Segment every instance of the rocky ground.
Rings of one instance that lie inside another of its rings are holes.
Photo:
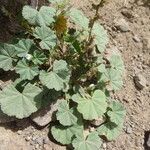
[[[120,51],[124,60],[126,68],[126,72],[124,76],[124,86],[121,91],[119,91],[113,96],[123,103],[126,108],[127,112],[126,120],[124,125],[124,129],[123,131],[116,141],[105,143],[102,146],[104,150],[150,150],[150,0],[109,0],[99,12],[101,24],[107,29],[110,39],[110,43],[108,45],[107,50],[118,49],[116,50]],[[18,120],[10,123],[1,124],[0,131],[0,150],[12,150],[13,147],[16,150],[37,150],[63,150],[67,149],[63,146],[59,146],[51,137],[51,135],[48,135],[49,129],[49,125],[47,125],[51,120],[51,114],[48,106],[47,111],[38,112],[41,114],[37,116],[39,117],[34,116],[30,118],[22,120]],[[72,0],[74,7],[79,7],[85,12],[88,17],[92,17],[94,13],[94,10],[91,4],[92,4],[94,0]],[[12,36],[12,33],[3,29],[7,26],[1,23],[0,28],[0,41],[5,41]],[[6,116],[3,116],[4,120],[0,121],[1,122],[6,121]],[[44,121],[45,120],[44,124],[40,124]],[[46,116],[43,114],[47,114]]]

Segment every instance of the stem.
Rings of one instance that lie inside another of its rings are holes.
[[[94,16],[92,20],[90,22],[90,26],[89,24],[90,30],[89,35],[87,43],[87,47],[85,48],[89,48],[92,44],[93,42],[92,31],[95,21],[97,21],[99,17],[99,12],[98,14],[100,7],[102,7],[105,1],[106,0],[101,0],[98,2],[100,3],[94,6],[96,11]]]

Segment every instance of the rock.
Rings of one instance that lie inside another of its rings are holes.
[[[6,130],[5,128],[1,127],[0,128],[0,134],[1,132],[0,141],[0,150],[30,150],[32,149],[24,139],[10,130]]]
[[[133,12],[130,10],[125,9],[120,12],[126,17],[129,18],[129,19],[134,18]]]
[[[114,22],[116,28],[121,31],[124,32],[130,31],[130,28],[128,22],[123,18],[119,18],[121,19],[116,19]]]
[[[148,139],[146,143],[148,148],[150,148],[150,133]]]
[[[137,88],[141,90],[146,87],[147,82],[145,78],[145,77],[140,74],[139,74],[135,76],[134,75],[134,80],[135,84],[137,87]]]
[[[103,149],[106,149],[107,148],[107,144],[105,143],[102,144]]]
[[[18,135],[21,135],[22,133],[21,129],[20,131],[19,129],[17,132]]]
[[[138,43],[141,41],[139,37],[136,35],[134,35],[133,40]]]
[[[132,132],[133,132],[131,127],[129,126],[127,126],[126,129],[126,133],[128,134],[132,134]]]
[[[62,100],[57,100],[56,102],[51,104],[51,105],[44,108],[35,113],[30,117],[32,121],[38,125],[38,126],[43,127],[50,123],[51,121],[55,120],[55,118],[54,114],[57,110],[58,106],[61,101]]]
[[[95,126],[100,126],[104,121],[104,119],[103,118],[99,118],[97,119],[92,121],[91,124]]]

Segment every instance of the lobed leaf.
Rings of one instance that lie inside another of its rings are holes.
[[[67,127],[61,126],[63,125],[54,126],[51,128],[51,132],[54,138],[57,142],[59,142],[64,145],[66,144],[70,144],[71,143],[74,136],[81,136],[83,133],[83,126],[81,125],[75,124],[75,125]]]
[[[77,124],[77,118],[73,113],[73,109],[69,109],[69,105],[68,105],[67,101],[63,101],[59,104],[58,108],[58,112],[56,113],[57,121],[58,119],[60,123],[65,126],[70,126],[75,124],[76,122]]]
[[[13,61],[16,61],[15,55],[16,57],[16,52],[14,46],[10,44],[1,44],[0,47],[0,68],[1,68],[6,71],[11,70],[13,67]]]
[[[89,20],[83,13],[83,12],[75,8],[72,8],[70,11],[69,15],[72,21],[78,26],[84,30],[88,30],[89,24]]]
[[[91,133],[90,133],[86,139],[82,136],[82,137],[79,136],[75,138],[72,142],[72,144],[75,150],[100,150],[101,145],[102,143],[99,137],[97,132],[93,132]]]
[[[45,54],[39,51],[34,51],[32,60],[35,65],[39,65],[37,64],[41,65],[45,62],[47,58],[46,58]]]
[[[118,90],[122,87],[123,83],[122,78],[120,74],[117,70],[110,68],[106,69],[106,72],[103,73],[100,79],[100,83],[101,81],[107,83],[107,89],[110,90]]]
[[[41,48],[44,49],[48,50],[52,50],[56,45],[56,36],[53,31],[49,28],[45,26],[41,26],[43,27],[36,27],[33,34],[34,37],[41,40],[40,44],[39,42]]]
[[[15,49],[17,53],[18,56],[21,57],[26,57],[26,56],[31,49],[32,45],[33,45],[33,41],[29,39],[23,39],[19,40],[19,42],[15,45]]]
[[[106,31],[103,27],[103,25],[102,27],[99,23],[95,23],[92,30],[92,34],[94,38],[94,42],[97,47],[99,52],[103,52],[105,49],[109,39],[108,38],[107,32]]]
[[[48,88],[51,89],[55,89],[57,91],[64,90],[69,81],[70,77],[70,72],[66,62],[63,60],[56,61],[58,60],[56,60],[53,65],[53,71],[49,72],[44,72],[43,70],[40,74],[40,79],[43,85],[44,85]]]
[[[32,65],[31,67],[25,60],[21,60],[21,62],[20,60],[16,66],[16,73],[20,74],[20,78],[23,80],[27,80],[25,79],[31,80],[40,73],[39,72],[38,66]]]
[[[123,123],[126,112],[122,104],[118,102],[113,101],[110,106],[111,111],[110,109],[107,113],[110,118],[110,121],[116,124],[117,125],[119,125]]]
[[[27,84],[24,89],[22,93],[17,90],[14,86],[15,85],[9,85],[5,88],[3,90],[0,94],[0,100],[1,110],[6,114],[9,116],[15,116],[15,117],[20,119],[25,118],[31,115],[32,113],[37,111],[40,106],[41,102],[40,102],[41,100],[39,94],[41,93],[41,89],[36,86],[35,86],[31,84]]]
[[[115,69],[121,74],[123,73],[124,69],[124,64],[122,59],[120,55],[112,55],[109,61],[110,61],[111,67]]]
[[[97,119],[103,115],[106,111],[107,105],[106,98],[105,94],[101,91],[100,90],[96,90],[93,94],[93,96],[89,99],[90,98],[81,97],[77,100],[78,97],[74,97],[74,98],[78,104],[77,108],[80,113],[82,114],[84,119],[89,120]]]
[[[46,26],[50,26],[52,22],[53,23],[54,21],[54,17],[56,13],[56,10],[54,8],[46,6],[42,6],[39,11],[38,11],[30,6],[27,6],[27,5],[23,7],[23,9],[22,14],[25,19],[32,25]]]
[[[100,136],[104,136],[108,139],[107,140],[111,141],[116,139],[119,135],[122,129],[122,124],[118,126],[114,123],[110,122],[108,122],[104,124],[97,128],[97,132],[98,132]]]

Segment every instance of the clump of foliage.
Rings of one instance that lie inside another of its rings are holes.
[[[42,6],[38,11],[29,6],[24,6],[23,9],[22,14],[24,18],[23,25],[26,29],[26,31],[23,38],[17,39],[14,43],[5,44],[7,43],[0,44],[0,68],[6,71],[14,71],[16,74],[16,78],[14,82],[3,89],[0,93],[0,104],[2,112],[9,116],[13,116],[20,119],[28,117],[40,108],[57,99],[61,99],[56,116],[59,123],[51,128],[51,132],[55,140],[65,145],[67,144],[71,144],[75,150],[98,150],[101,146],[101,141],[100,137],[105,137],[109,140],[113,140],[118,136],[120,131],[122,128],[125,114],[125,110],[121,104],[115,100],[111,100],[110,96],[110,92],[119,90],[123,84],[122,79],[124,68],[123,62],[120,55],[114,52],[110,54],[105,51],[106,45],[108,42],[108,36],[103,26],[98,23],[95,18],[91,21],[78,9],[67,7],[63,0],[48,0],[55,7],[47,6]],[[95,128],[94,132],[87,131],[92,125],[93,121],[98,119],[101,118],[102,122],[98,127],[94,126]]]

